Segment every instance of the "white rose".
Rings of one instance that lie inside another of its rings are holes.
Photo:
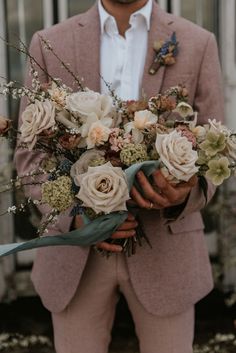
[[[91,124],[86,141],[88,149],[93,148],[96,146],[102,145],[106,142],[108,141],[111,130],[107,127],[103,125],[100,121],[98,121]]]
[[[75,180],[76,184],[80,186],[80,192],[75,196],[83,202],[83,206],[88,207],[93,209],[97,214],[102,212],[106,214],[117,211],[127,210],[126,201],[130,198],[128,188],[127,182],[125,174],[121,168],[117,167],[113,167],[110,162],[109,162],[101,166],[95,167],[89,167],[87,173],[75,176]]]
[[[89,163],[93,160],[95,160],[104,157],[105,152],[100,150],[92,149],[83,153],[77,162],[72,165],[70,172],[71,177],[73,178],[77,175],[85,173],[88,171]]]
[[[32,150],[37,140],[37,135],[41,134],[45,130],[47,130],[55,126],[55,106],[47,99],[42,102],[37,100],[33,103],[27,106],[26,110],[22,114],[22,124],[20,128],[22,141],[28,144],[29,149]]]
[[[70,114],[66,111],[64,110],[60,110],[62,111],[58,112],[55,118],[56,120],[57,121],[63,125],[68,129],[73,129],[79,133],[80,129],[79,130],[78,124],[72,121]]]
[[[168,172],[178,180],[181,181],[188,181],[193,175],[197,173],[198,169],[195,165],[198,158],[198,154],[192,147],[192,143],[185,137],[181,136],[181,134],[175,130],[174,130],[168,134],[158,134],[156,138],[156,144],[155,142],[156,149],[164,166],[168,169]]]
[[[92,113],[96,114],[99,119],[103,118],[109,115],[113,111],[112,98],[107,95],[102,95],[96,92],[90,91],[85,92],[78,92],[70,94],[66,98],[66,105],[69,110],[74,113],[82,117],[86,118]]]
[[[139,111],[135,112],[133,126],[134,124],[134,128],[143,130],[144,129],[152,124],[155,124],[157,121],[157,116],[148,110],[141,110],[143,111]]]
[[[157,123],[157,116],[152,113],[151,111],[147,110],[143,110],[141,111],[137,111],[134,116],[134,120],[126,124],[125,124],[124,128],[127,133],[130,133],[132,130],[132,135],[134,143],[141,143],[143,140],[143,133],[139,130],[143,130],[153,124]]]

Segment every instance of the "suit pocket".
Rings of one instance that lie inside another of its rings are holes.
[[[174,221],[168,224],[168,227],[171,233],[175,234],[179,233],[195,231],[204,229],[204,224],[200,213],[199,212],[195,212],[179,220],[175,221]]]

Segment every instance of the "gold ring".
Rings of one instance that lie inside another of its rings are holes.
[[[154,204],[150,201],[150,204],[148,208],[150,210],[153,208]]]

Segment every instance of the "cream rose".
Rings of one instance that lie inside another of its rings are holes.
[[[96,146],[102,145],[106,142],[108,141],[111,131],[108,127],[105,126],[99,121],[95,122],[90,126],[90,127],[86,141],[88,150],[89,149],[93,148]]]
[[[43,102],[36,100],[35,103],[29,104],[22,114],[22,124],[20,128],[22,141],[27,144],[30,150],[32,150],[37,140],[37,136],[45,130],[47,130],[55,126],[55,106],[48,100],[43,101]]]
[[[141,143],[143,140],[143,134],[141,131],[153,124],[157,122],[158,117],[151,112],[147,110],[143,110],[141,111],[137,111],[134,116],[134,120],[126,124],[125,124],[124,128],[127,133],[130,133],[132,130],[132,135],[134,143]]]
[[[107,214],[112,212],[119,211],[127,210],[126,201],[130,198],[128,188],[127,182],[125,174],[121,168],[117,167],[113,167],[110,162],[109,162],[101,166],[95,167],[89,167],[88,172],[81,175],[76,175],[74,179],[76,184],[80,186],[80,192],[75,196],[83,202],[83,206],[88,207],[93,209],[97,214],[101,212]]]
[[[158,134],[156,138],[156,144],[155,142],[156,149],[160,157],[160,159],[163,164],[167,169],[170,175],[175,177],[179,181],[188,181],[193,175],[197,173],[198,169],[195,165],[198,158],[198,154],[192,147],[192,143],[188,141],[187,137],[182,137],[180,133],[175,130],[168,134]]]
[[[105,153],[104,151],[93,149],[92,149],[83,153],[77,162],[72,165],[70,172],[71,177],[73,178],[77,175],[85,173],[88,171],[88,168],[91,161],[97,160],[103,158]]]
[[[113,111],[112,98],[107,95],[102,95],[96,92],[92,91],[86,91],[84,92],[76,92],[71,94],[66,97],[66,106],[68,110],[78,115],[83,118],[88,117],[91,113],[96,114],[97,118],[100,119],[108,116]]]

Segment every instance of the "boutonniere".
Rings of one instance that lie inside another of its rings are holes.
[[[154,42],[154,48],[153,48],[155,52],[154,59],[151,65],[149,70],[149,74],[153,75],[157,72],[161,65],[162,66],[169,66],[175,64],[176,60],[175,57],[177,56],[178,52],[178,44],[175,31],[173,33],[170,38],[165,41],[161,41],[161,40]]]

